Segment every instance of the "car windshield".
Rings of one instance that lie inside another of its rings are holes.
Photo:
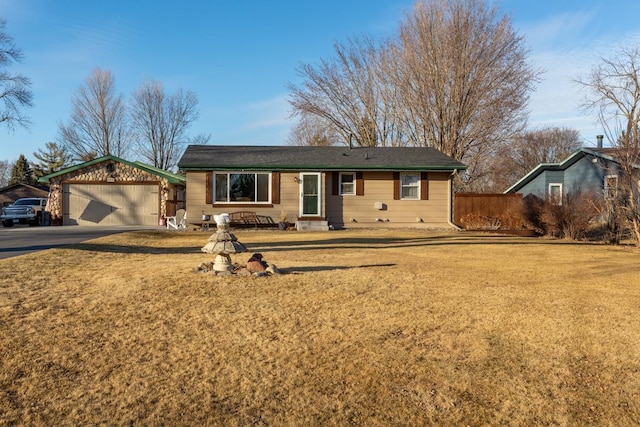
[[[40,203],[35,199],[20,199],[15,202],[14,205],[36,205]]]

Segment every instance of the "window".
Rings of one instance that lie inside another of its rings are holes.
[[[548,199],[550,203],[557,205],[562,205],[562,184],[558,183],[550,183],[548,189]]]
[[[605,176],[604,185],[604,194],[606,199],[612,199],[616,197],[618,192],[618,175],[609,175]]]
[[[407,199],[418,200],[420,197],[420,173],[401,173],[400,176],[400,199]]]
[[[356,180],[355,173],[340,173],[340,195],[355,195],[355,184]]]
[[[214,203],[223,203],[227,202],[234,203],[268,203],[270,192],[270,173],[215,173],[214,180],[214,194],[215,196]]]

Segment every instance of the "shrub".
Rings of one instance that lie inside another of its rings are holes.
[[[528,218],[539,227],[545,234],[560,238],[577,239],[583,238],[593,222],[599,217],[600,212],[599,208],[601,197],[592,192],[577,189],[570,192],[563,196],[562,200],[562,204],[558,205],[541,199],[536,197],[529,200],[527,212]]]
[[[545,201],[542,199],[532,194],[530,194],[523,198],[523,213],[524,219],[529,228],[536,230],[540,234],[548,234],[544,223],[541,219],[541,215]]]

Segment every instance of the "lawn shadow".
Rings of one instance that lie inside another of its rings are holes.
[[[159,247],[136,245],[122,245],[106,244],[84,243],[77,243],[79,244],[66,245],[65,248],[85,251],[102,252],[112,253],[133,254],[169,255],[182,254],[191,254],[202,253],[201,246],[195,247],[190,246],[184,247]]]
[[[308,272],[333,271],[336,270],[346,270],[366,268],[385,267],[392,267],[398,265],[393,263],[388,263],[386,264],[371,264],[355,266],[313,266],[285,268],[279,270],[284,274],[292,274]]]
[[[273,243],[262,242],[258,243],[245,243],[251,251],[268,251],[272,252],[283,251],[308,250],[363,249],[388,248],[409,248],[454,245],[555,245],[559,244],[572,245],[602,245],[598,242],[572,241],[534,237],[516,237],[505,235],[482,235],[476,234],[470,235],[462,234],[436,236],[414,237],[402,237],[380,238],[376,237],[320,238],[301,241],[277,241]]]
[[[516,237],[504,235],[494,235],[455,233],[449,235],[392,237],[327,237],[326,233],[304,240],[290,240],[278,241],[283,235],[279,235],[275,238],[273,243],[263,242],[252,243],[249,236],[240,236],[239,240],[243,242],[250,252],[261,252],[333,250],[356,250],[369,249],[414,248],[434,246],[458,245],[462,246],[473,245],[555,245],[559,244],[572,245],[602,245],[597,242],[583,242],[548,239],[533,237]],[[172,255],[179,254],[195,254],[202,253],[201,246],[162,246],[126,245],[93,243],[86,242],[63,246],[67,248],[86,251],[105,252],[128,254]],[[322,267],[328,269],[338,269],[342,267]],[[340,232],[329,232],[331,234]]]

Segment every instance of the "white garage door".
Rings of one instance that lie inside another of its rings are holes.
[[[158,225],[159,197],[159,185],[148,185],[138,184],[134,185],[110,184],[66,184],[63,189],[64,225]]]

